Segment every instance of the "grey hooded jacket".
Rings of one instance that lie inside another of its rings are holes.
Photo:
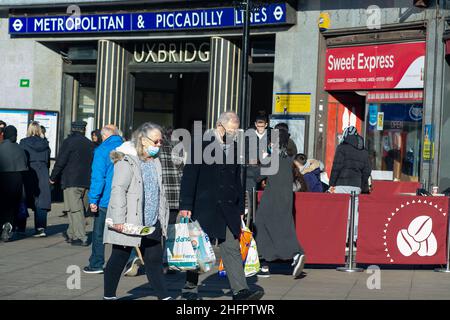
[[[114,224],[119,224],[128,223],[138,225],[143,225],[144,192],[140,162],[133,144],[130,142],[126,142],[110,153],[110,157],[114,164],[114,172],[111,192],[111,196],[106,217],[112,219]],[[169,218],[169,209],[162,180],[162,172],[160,160],[155,158],[158,175],[159,185],[161,193],[159,215],[158,219],[161,225],[163,236],[167,238],[167,229]],[[140,246],[141,241],[141,237],[122,234],[105,226],[104,233],[104,243],[133,247]]]

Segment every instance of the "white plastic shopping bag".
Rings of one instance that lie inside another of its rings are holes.
[[[251,243],[249,249],[246,259],[244,268],[245,274],[246,277],[250,277],[256,275],[260,270],[260,262],[255,239],[252,237]]]
[[[166,243],[167,261],[168,259],[169,268],[172,269],[184,271],[189,270],[195,270],[198,268],[197,257],[191,242],[191,238],[189,234],[188,224],[183,220],[178,223],[173,225],[169,225],[168,230],[168,237]]]
[[[216,259],[214,251],[209,238],[207,234],[203,230],[200,225],[198,221],[189,222],[188,226],[192,244],[197,257],[197,261],[199,266],[199,271],[204,272],[208,272],[215,265]]]

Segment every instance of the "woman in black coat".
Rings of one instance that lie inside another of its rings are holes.
[[[272,157],[278,157],[279,163],[279,169],[276,174],[267,176],[267,183],[258,208],[256,213],[255,234],[255,239],[257,243],[259,253],[264,260],[268,261],[293,259],[293,275],[295,279],[302,273],[305,259],[304,252],[298,241],[294,222],[293,211],[294,198],[293,197],[293,174],[292,167],[293,163],[292,158],[288,157],[287,150],[289,136],[286,130],[279,130],[279,147],[273,150]],[[258,276],[263,277],[267,277],[270,275],[268,266],[263,266]],[[265,176],[261,176],[260,179],[266,178]]]
[[[46,237],[45,230],[47,226],[47,214],[51,207],[51,194],[49,182],[49,166],[50,150],[48,140],[42,138],[42,133],[41,128],[38,122],[32,122],[29,126],[27,134],[27,138],[21,140],[20,145],[26,152],[29,170],[24,177],[25,190],[28,207],[34,211],[35,217],[35,237]]]

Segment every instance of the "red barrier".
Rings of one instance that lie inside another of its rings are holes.
[[[373,195],[360,195],[359,200],[359,211],[358,238],[356,258],[357,263],[426,265],[427,264],[446,264],[449,198],[443,197],[391,196],[382,197]]]
[[[372,183],[372,190],[371,195],[388,196],[397,195],[401,193],[411,193],[416,194],[417,189],[422,185],[418,182],[403,182],[383,181],[373,180]]]
[[[311,264],[345,264],[345,259],[347,218],[349,209],[349,202],[350,196],[347,194],[305,193],[296,193],[295,197],[296,219],[296,229],[298,238],[306,253],[306,263]]]
[[[311,264],[345,264],[346,229],[350,195],[346,194],[312,193],[301,193],[299,192],[295,194],[295,218],[297,236],[306,253],[306,263]],[[261,198],[263,192],[258,192],[258,202]]]

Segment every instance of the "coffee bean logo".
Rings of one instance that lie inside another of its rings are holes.
[[[401,254],[408,257],[417,252],[418,255],[422,257],[427,256],[433,256],[437,251],[437,242],[436,238],[432,232],[432,218],[426,215],[417,217],[409,224],[408,229],[403,229],[398,232],[397,239],[397,246]]]

